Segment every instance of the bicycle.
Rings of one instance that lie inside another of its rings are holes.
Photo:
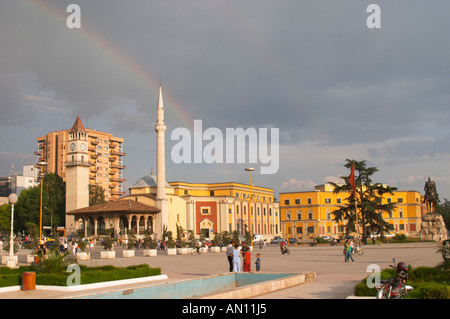
[[[205,254],[207,253],[207,249],[209,248],[205,247],[199,247],[198,251],[197,252],[197,248],[193,247],[195,248],[190,248],[192,249],[188,252],[191,254]]]
[[[363,255],[364,252],[361,246],[360,245],[356,245],[358,246],[353,247],[353,249],[352,253],[355,253],[356,252],[359,256]]]

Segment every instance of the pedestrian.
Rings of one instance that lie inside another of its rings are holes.
[[[236,242],[232,241],[227,245],[226,251],[226,255],[229,263],[229,271],[232,272],[233,270],[233,263],[234,247],[235,243]]]
[[[233,252],[233,257],[232,261],[233,269],[234,272],[240,272],[241,264],[241,262],[239,250],[239,246],[236,244],[235,244]]]
[[[250,272],[251,270],[251,255],[250,250],[247,250],[244,254],[244,272]]]
[[[257,253],[256,256],[256,263],[255,261],[256,268],[256,272],[260,272],[261,262],[260,257],[260,253]]]
[[[345,258],[345,262],[346,262],[350,261],[348,260],[351,259],[353,263],[354,261],[352,257],[352,247],[351,242],[352,241],[348,240],[344,243],[344,250]]]

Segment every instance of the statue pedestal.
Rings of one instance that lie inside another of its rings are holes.
[[[419,237],[420,241],[434,241],[441,242],[447,239],[447,230],[443,218],[440,214],[430,213],[423,216],[422,219],[421,229],[419,233]]]

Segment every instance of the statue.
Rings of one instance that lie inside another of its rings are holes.
[[[436,210],[436,204],[440,201],[436,189],[436,185],[434,181],[431,181],[430,177],[428,177],[428,181],[425,184],[424,191],[425,189],[424,203],[428,204],[427,205],[427,213],[434,213]]]

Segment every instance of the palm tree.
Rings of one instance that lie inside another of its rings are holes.
[[[341,207],[337,210],[333,212],[335,222],[341,222],[347,219],[347,225],[346,234],[358,231],[357,224],[360,226],[361,234],[365,244],[368,231],[381,233],[393,231],[393,226],[384,220],[382,216],[382,212],[386,212],[391,213],[395,207],[393,203],[382,204],[382,198],[384,194],[392,194],[398,188],[385,185],[378,183],[373,183],[371,176],[379,170],[375,167],[366,167],[366,161],[355,161],[346,159],[345,167],[351,169],[354,162],[355,176],[354,180],[355,182],[356,198],[353,197],[353,189],[350,179],[351,174],[347,177],[341,177],[346,184],[340,185],[330,182],[334,187],[334,194],[345,192],[349,194],[347,200],[348,204]],[[358,214],[354,214],[357,207]]]

